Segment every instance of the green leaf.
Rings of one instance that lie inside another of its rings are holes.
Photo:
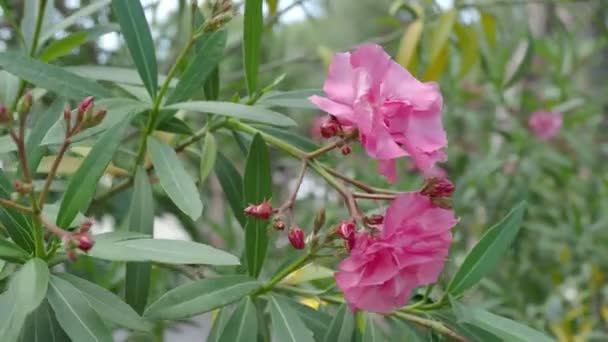
[[[47,152],[47,146],[41,146],[41,143],[46,134],[56,121],[63,119],[63,111],[65,100],[61,98],[57,98],[48,108],[46,111],[35,117],[34,126],[26,138],[26,142],[25,147],[27,155],[27,160],[28,170],[36,170],[42,158]]]
[[[481,280],[487,274],[496,268],[501,258],[507,250],[517,235],[521,226],[526,206],[526,202],[522,202],[517,205],[507,214],[503,220],[492,227],[486,232],[478,243],[473,247],[456,273],[450,283],[447,289],[448,293],[454,296],[458,296]]]
[[[205,99],[212,101],[218,100],[219,96],[219,88],[220,84],[219,67],[216,67],[211,73],[208,78],[204,85],[203,90],[205,95]]]
[[[368,316],[370,315],[366,315],[365,318],[365,327],[362,341],[369,342],[374,342],[385,341],[385,339],[380,330],[376,325],[374,321]]]
[[[56,224],[62,227],[68,227],[79,212],[85,212],[89,204],[95,193],[97,183],[101,177],[110,162],[115,151],[122,142],[122,138],[129,126],[126,122],[116,125],[109,129],[104,133],[93,147],[76,172],[71,178],[62,200]]]
[[[159,123],[155,128],[155,130],[163,131],[173,133],[187,135],[193,135],[193,131],[189,125],[181,119],[173,116]]]
[[[161,141],[153,137],[148,137],[148,149],[154,166],[162,187],[179,209],[189,216],[192,220],[196,220],[201,216],[203,207],[196,185],[194,181],[184,168],[173,148]]]
[[[148,331],[152,328],[151,324],[142,319],[132,308],[119,297],[113,293],[98,285],[76,276],[62,272],[58,277],[69,282],[80,291],[92,308],[104,319],[123,327],[141,331]]]
[[[42,20],[41,31],[44,31],[50,20],[51,22],[54,9],[53,3],[48,1],[38,0],[25,1],[23,5],[23,17],[21,23],[21,30],[25,44],[26,51],[30,51],[33,43],[36,27],[41,5],[44,4],[44,7],[42,8],[43,16]],[[39,47],[41,43],[36,46]]]
[[[204,244],[190,241],[141,238],[131,238],[129,239],[115,241],[111,239],[97,239],[94,248],[90,251],[89,255],[93,257],[112,261],[155,262],[174,264],[197,264],[220,265],[239,265],[238,258],[228,253]]]
[[[4,317],[0,317],[0,336],[7,341],[13,341],[17,339],[28,315],[38,307],[46,296],[49,279],[49,271],[45,262],[38,258],[34,258],[29,261],[20,268],[13,276],[10,280],[8,291],[3,294],[0,300],[0,305],[3,309]]]
[[[446,324],[451,329],[472,342],[474,342],[502,341],[498,337],[476,326],[462,322],[461,314],[456,315],[451,311],[455,310],[441,310],[439,311],[433,311],[432,315],[438,318]]]
[[[122,0],[112,0],[112,4],[113,12],[118,20],[128,48],[135,65],[143,82],[151,97],[155,98],[157,93],[158,81],[157,63],[155,53],[153,40],[148,26],[142,6],[140,1]]]
[[[134,189],[131,202],[128,219],[128,230],[146,234],[153,234],[154,214],[154,205],[152,189],[148,179],[147,172],[140,165],[136,172],[134,182]],[[141,314],[146,307],[150,285],[150,277],[151,265],[148,263],[127,263],[126,267],[125,290],[125,299],[128,304]]]
[[[71,341],[58,323],[54,313],[50,307],[48,300],[45,299],[34,312],[29,315],[22,331],[20,342],[69,342]]]
[[[349,342],[352,340],[355,326],[355,321],[352,312],[348,309],[347,304],[342,304],[339,309],[331,323],[328,329],[324,339],[325,342]]]
[[[109,4],[111,0],[98,0],[86,6],[81,7],[81,8],[55,25],[46,30],[42,30],[40,37],[40,45],[41,45],[50,38],[54,36],[58,32],[64,30],[69,27],[79,22],[82,18],[90,15],[102,9],[106,8],[107,4]]]
[[[415,72],[412,67],[412,62],[416,56],[416,51],[423,31],[424,23],[424,19],[415,19],[406,29],[401,39],[397,56],[396,57],[396,61],[402,66],[412,72]]]
[[[494,48],[496,45],[496,30],[497,32],[496,25],[496,20],[495,16],[485,11],[480,11],[482,28],[484,33],[485,38],[490,48]]]
[[[6,232],[12,241],[28,252],[34,251],[34,242],[32,232],[31,220],[21,212],[4,206],[0,206],[0,221],[6,230]],[[13,190],[13,184],[6,175],[2,169],[0,169],[0,198],[9,199]]]
[[[278,138],[284,140],[306,152],[311,152],[316,150],[320,148],[320,146],[312,140],[305,137],[292,130],[281,129],[269,126],[255,125],[256,128],[268,134]],[[318,160],[325,162],[329,161],[328,156],[324,154],[318,157]]]
[[[470,26],[464,25],[457,22],[454,27],[455,32],[458,38],[459,51],[460,55],[460,63],[459,78],[463,78],[479,60],[480,55],[478,39],[476,31]]]
[[[257,104],[268,107],[280,107],[302,109],[309,109],[318,110],[318,107],[311,102],[308,98],[314,95],[324,95],[323,91],[319,89],[309,89],[307,90],[302,90],[279,92],[270,92],[268,93],[258,100]]]
[[[54,312],[59,323],[63,329],[73,341],[112,342],[112,337],[110,331],[105,325],[100,316],[94,310],[81,292],[73,285],[69,282],[56,276],[51,276],[48,294],[48,300]]]
[[[325,335],[329,327],[330,322],[332,321],[332,317],[328,314],[322,311],[314,310],[308,306],[297,303],[291,303],[298,315],[309,329],[313,332],[316,341],[320,341]]]
[[[312,331],[308,329],[304,323],[290,305],[287,299],[274,295],[268,297],[268,301],[270,309],[270,314],[272,322],[272,332],[273,340],[284,342],[314,342]]]
[[[431,39],[429,50],[429,54],[432,65],[437,59],[444,48],[448,43],[449,36],[452,32],[456,17],[457,11],[452,9],[442,13],[438,20],[437,26],[433,32]]]
[[[220,342],[244,342],[251,341],[252,336],[257,336],[257,327],[258,329],[257,314],[255,305],[249,297],[246,297],[242,299],[226,324],[218,340]]]
[[[10,241],[0,236],[0,259],[5,260],[12,262],[22,263],[29,258],[30,254],[17,245]]]
[[[202,38],[202,41],[198,50],[188,66],[181,75],[180,79],[176,87],[167,99],[166,104],[175,103],[189,99],[196,91],[200,91],[209,76],[217,67],[222,57],[227,38],[227,30],[220,30],[205,34]]]
[[[229,159],[228,159],[220,152],[218,151],[215,166],[215,173],[218,179],[235,217],[242,227],[244,228],[246,224],[246,219],[243,211],[244,207],[242,179],[241,175]]]
[[[207,337],[207,342],[218,342],[222,332],[228,321],[231,315],[231,313],[227,306],[219,309],[219,311],[215,314],[213,319],[211,323],[212,325],[208,336]]]
[[[208,132],[205,136],[201,154],[200,166],[199,173],[199,178],[200,184],[203,184],[213,169],[216,161],[217,153],[217,145],[216,140],[212,133]]]
[[[94,65],[79,65],[77,66],[67,66],[63,68],[67,70],[83,77],[95,80],[106,81],[114,83],[121,83],[136,86],[143,86],[144,84],[136,69],[118,67]],[[158,75],[158,80],[161,82],[165,81],[166,76],[162,75]],[[173,79],[170,82],[170,87],[175,87],[177,80]]]
[[[251,95],[257,91],[257,86],[258,70],[260,59],[262,40],[263,24],[264,26],[262,7],[263,0],[245,0],[244,20],[243,29],[243,48],[244,66],[248,93]]]
[[[44,62],[49,62],[66,55],[70,53],[74,49],[86,42],[88,37],[88,33],[84,31],[80,31],[69,35],[64,38],[54,41],[45,48],[40,55],[39,59]]]
[[[508,88],[524,76],[532,63],[534,42],[532,36],[530,36],[525,40],[520,41],[514,51],[505,68],[503,82],[503,88]]]
[[[244,120],[263,123],[278,126],[295,126],[298,124],[287,116],[258,106],[250,106],[231,102],[211,101],[192,101],[174,104],[166,107],[163,109],[180,109],[194,112],[209,113],[236,118]]]
[[[88,96],[93,96],[97,98],[103,98],[112,96],[110,92],[98,84],[94,82],[69,72],[59,67],[41,62],[15,52],[0,52],[0,67],[13,74],[35,85],[64,97],[75,100],[81,100]]]
[[[158,320],[163,319],[168,320],[183,319],[207,312],[234,302],[248,295],[259,287],[259,283],[245,276],[239,275],[233,275],[199,280],[182,285],[166,293],[148,307],[144,313],[144,317]]]
[[[533,329],[525,325],[491,313],[481,308],[465,308],[465,313],[462,319],[465,322],[469,323],[493,334],[505,341],[520,342],[528,342],[532,341],[537,342],[550,342],[555,341],[545,334],[539,331]]]
[[[271,168],[268,148],[264,140],[260,134],[256,134],[251,144],[248,155],[243,180],[243,191],[245,204],[258,204],[266,200],[270,200],[272,195],[272,191]],[[268,244],[268,238],[266,229],[268,225],[268,221],[250,217],[247,221],[245,228],[245,257],[248,274],[257,278],[261,271],[266,255]]]

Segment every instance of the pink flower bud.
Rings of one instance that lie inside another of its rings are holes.
[[[353,236],[355,231],[355,225],[353,221],[349,220],[345,220],[340,223],[338,227],[337,232],[343,239],[347,240]]]
[[[421,191],[421,193],[428,196],[432,198],[449,198],[453,194],[455,190],[455,186],[449,179],[445,178],[431,178],[427,180],[426,184]]]
[[[288,233],[288,238],[292,246],[297,249],[303,249],[305,246],[304,232],[299,228],[295,227],[296,228],[290,228],[289,232]]]
[[[352,234],[349,238],[345,239],[344,243],[344,247],[349,251],[353,249],[355,247],[356,237],[355,239],[355,234]]]
[[[85,252],[89,251],[93,246],[94,242],[90,236],[91,235],[85,234],[83,234],[78,237],[78,248]]]
[[[342,147],[341,151],[343,155],[349,155],[352,151],[351,147],[348,145],[346,145]]]
[[[325,138],[330,138],[334,136],[339,132],[339,127],[340,129],[338,122],[334,119],[330,119],[323,123],[320,128],[321,136]]]
[[[82,100],[78,106],[77,118],[78,122],[82,122],[81,121],[86,118],[84,117],[89,115],[94,105],[94,98],[91,96],[89,96]]]
[[[261,219],[267,220],[268,219],[272,216],[273,210],[272,206],[270,202],[271,201],[265,201],[260,204],[256,205],[249,205],[244,211],[247,215]]]

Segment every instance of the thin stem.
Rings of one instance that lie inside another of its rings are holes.
[[[0,206],[2,206],[18,210],[26,213],[30,213],[30,215],[33,211],[34,210],[30,207],[25,206],[9,200],[8,199],[0,198]]]
[[[66,137],[60,148],[58,155],[55,158],[46,179],[42,190],[38,198],[38,202],[41,209],[44,206],[45,200],[55,176],[55,175],[63,157],[68,148],[70,144],[70,140]]]
[[[356,198],[368,199],[379,200],[393,200],[399,195],[393,194],[372,194],[368,193],[354,192],[353,195]]]
[[[346,182],[355,186],[360,189],[369,193],[388,194],[394,195],[398,195],[399,192],[391,190],[386,189],[376,188],[346,176],[339,172],[334,169],[324,166],[325,170],[334,176]]]
[[[44,17],[44,14],[46,7],[47,0],[41,0],[39,4],[36,23],[35,30],[33,38],[31,47],[30,48],[30,56],[34,56],[37,50],[38,46],[39,38],[41,30]]]
[[[202,274],[200,273],[198,269],[185,265],[174,264],[158,263],[153,263],[156,265],[160,267],[179,272],[181,273],[192,280],[198,280],[202,278]]]
[[[308,262],[311,257],[311,253],[306,253],[296,260],[291,264],[277,273],[274,277],[255,292],[253,293],[253,297],[258,295],[263,294],[269,291],[278,283],[290,274],[296,270],[300,268],[307,262]]]
[[[313,159],[319,156],[336,148],[340,145],[344,143],[342,140],[336,140],[336,141],[332,143],[322,147],[318,149],[308,153],[307,156],[308,159]]]
[[[44,215],[40,214],[36,217],[38,217],[39,221],[47,230],[53,234],[54,234],[61,238],[70,235],[70,232],[63,229],[53,223],[47,219]]]
[[[285,211],[286,210],[292,210],[297,196],[297,194],[300,188],[306,172],[308,166],[306,161],[305,160],[302,164],[301,168],[296,181],[294,190],[291,192],[288,198],[285,202],[278,210],[279,214]]]
[[[265,141],[270,144],[280,149],[294,157],[298,159],[307,159],[307,153],[285,142],[284,141],[257,129],[249,125],[233,119],[229,119],[226,123],[226,127],[236,130],[253,135],[257,134],[261,134]]]

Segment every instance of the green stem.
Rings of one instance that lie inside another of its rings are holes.
[[[255,296],[263,294],[269,291],[278,283],[290,274],[296,270],[300,268],[307,262],[308,262],[311,257],[311,253],[306,253],[292,263],[287,267],[283,269],[279,272],[269,281],[265,284],[252,295]]]
[[[232,129],[240,131],[252,135],[259,134],[263,137],[266,142],[298,159],[306,159],[307,153],[299,149],[284,141],[266,133],[251,126],[240,121],[233,119],[228,119],[226,125],[226,126]]]

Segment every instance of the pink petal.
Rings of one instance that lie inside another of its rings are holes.
[[[409,193],[405,193],[394,199],[387,211],[384,220],[384,225],[382,235],[384,237],[388,237],[397,232],[404,221],[415,220],[420,213],[432,206],[432,204],[427,197],[415,192],[411,192]]]
[[[387,178],[388,182],[392,184],[395,183],[396,179],[396,163],[395,159],[387,159],[383,160],[379,160],[378,163],[378,167],[379,173]]]
[[[376,44],[365,44],[359,46],[353,53],[351,57],[351,63],[354,68],[360,68],[366,71],[371,80],[371,88],[374,92],[374,97],[378,97],[381,83],[382,83],[389,68],[391,63],[391,57],[384,51],[382,47]]]
[[[346,125],[351,125],[355,121],[353,116],[353,112],[352,108],[348,106],[324,97],[313,95],[309,99],[312,103],[316,105],[322,110],[336,117],[341,124]]]
[[[335,54],[329,67],[327,77],[323,87],[323,89],[327,96],[333,100],[341,103],[349,105],[353,103],[355,98],[354,90],[353,86],[354,82],[354,70],[350,63],[351,55],[348,53],[339,53]]]

